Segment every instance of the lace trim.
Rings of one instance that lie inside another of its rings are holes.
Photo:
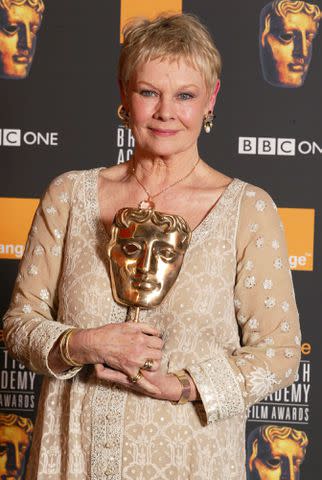
[[[99,173],[104,167],[97,168],[85,171],[84,182],[84,202],[86,213],[86,219],[89,226],[93,232],[97,232],[102,238],[107,239],[107,234],[103,224],[100,220],[100,213],[98,199],[98,177]]]
[[[218,420],[224,419],[245,412],[245,406],[241,390],[236,377],[228,361],[223,354],[219,354],[216,358],[208,360],[197,365],[190,366],[187,370],[193,378],[201,397],[207,417],[208,423],[212,423]]]
[[[102,480],[103,478],[109,480],[121,480],[123,433],[123,422],[127,392],[118,387],[103,382],[96,387],[93,397],[91,409],[92,413],[92,430],[91,453],[91,478],[94,480]],[[110,316],[109,323],[120,323],[126,321],[127,308],[120,306],[114,302]]]
[[[232,208],[235,203],[237,198],[240,194],[246,183],[236,178],[235,178],[226,189],[217,203],[200,224],[196,228],[193,232],[190,244],[190,247],[194,246],[203,242],[207,236],[215,227],[216,223],[218,219],[222,219],[225,214],[225,212]]]

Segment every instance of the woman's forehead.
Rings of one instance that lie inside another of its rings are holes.
[[[131,77],[130,81],[148,81],[149,79],[160,80],[165,77],[173,77],[179,81],[183,81],[184,83],[191,84],[197,83],[197,86],[204,85],[204,77],[198,68],[188,59],[183,57],[173,58],[172,57],[149,59],[138,64],[133,71]]]

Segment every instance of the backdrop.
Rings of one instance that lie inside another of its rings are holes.
[[[120,126],[116,111],[120,103],[116,78],[117,61],[121,44],[121,27],[130,16],[143,15],[150,17],[161,11],[193,12],[208,26],[223,57],[222,87],[217,102],[215,127],[210,135],[202,134],[200,140],[200,154],[209,164],[231,176],[259,185],[271,194],[278,205],[285,227],[296,295],[303,328],[302,359],[298,379],[295,384],[270,396],[250,409],[247,435],[264,425],[275,425],[305,432],[308,438],[305,461],[301,467],[301,479],[315,478],[320,466],[321,431],[320,424],[321,384],[313,374],[321,353],[320,338],[321,250],[313,247],[321,244],[321,201],[322,153],[321,122],[322,47],[321,38],[317,33],[318,19],[310,10],[272,17],[265,25],[267,0],[245,0],[241,2],[214,2],[210,0],[157,0],[94,0],[46,0],[44,13],[26,2],[26,14],[33,10],[33,18],[24,25],[16,23],[0,0],[0,201],[1,217],[0,240],[0,306],[2,315],[7,308],[32,217],[40,197],[50,180],[64,171],[112,165],[128,160],[134,144],[132,134]],[[18,425],[30,436],[37,409],[37,402],[41,378],[8,357],[0,335],[0,444],[1,440],[1,424]],[[293,27],[286,26],[288,15],[292,15]],[[286,48],[294,60],[285,60]],[[13,53],[10,58],[5,55],[7,46]]]

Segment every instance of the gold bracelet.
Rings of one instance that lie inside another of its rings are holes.
[[[65,364],[71,367],[81,367],[84,365],[82,364],[77,362],[72,359],[69,350],[69,341],[71,337],[78,329],[74,328],[70,328],[64,332],[60,339],[59,345],[60,353],[61,357]]]
[[[173,372],[173,373],[178,379],[181,384],[182,388],[181,395],[178,401],[177,400],[177,404],[184,404],[188,402],[190,397],[191,391],[191,385],[188,374],[183,370],[181,370],[177,372]]]

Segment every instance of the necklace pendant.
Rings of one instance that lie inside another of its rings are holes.
[[[138,204],[139,209],[154,209],[155,207],[155,205],[153,201],[149,199],[145,199],[147,200],[143,200]]]

